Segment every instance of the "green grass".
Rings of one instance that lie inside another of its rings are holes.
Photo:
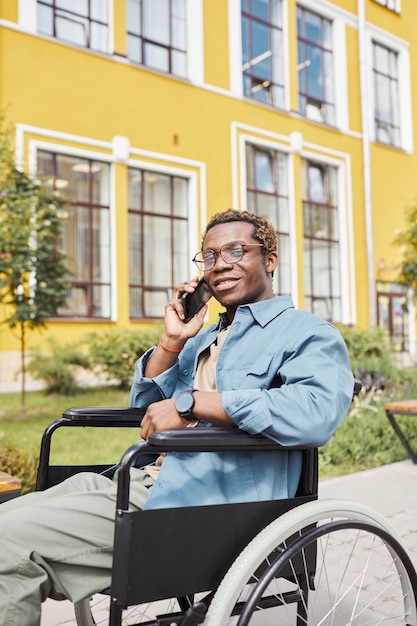
[[[69,398],[60,396],[47,396],[42,392],[28,392],[26,398],[26,410],[23,415],[20,409],[20,394],[0,394],[0,446],[12,445],[32,456],[38,456],[43,431],[49,424],[60,417],[66,408],[81,406],[128,406],[129,392],[107,387],[105,388],[87,389]],[[52,437],[51,462],[62,464],[78,464],[86,461],[94,463],[117,462],[128,447],[140,438],[139,428],[64,428],[58,430]]]
[[[320,477],[325,478],[355,472],[406,459],[407,455],[385,416],[383,404],[393,398],[377,394],[365,394],[355,400],[350,412],[329,443],[320,450]],[[38,457],[42,434],[47,425],[61,416],[66,408],[80,406],[127,406],[129,393],[115,388],[106,387],[85,390],[69,398],[57,395],[49,397],[42,392],[27,393],[26,412],[21,415],[19,394],[0,394],[0,446],[12,445],[32,457]],[[51,463],[68,465],[89,463],[96,464],[117,463],[127,448],[140,438],[139,428],[62,428],[55,433],[52,440]],[[417,448],[417,417],[402,416],[401,422],[413,446]],[[417,397],[414,385],[398,394],[396,398]]]

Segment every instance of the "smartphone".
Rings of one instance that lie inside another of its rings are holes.
[[[190,293],[185,293],[182,297],[182,304],[184,309],[185,317],[183,321],[186,323],[206,304],[211,297],[211,294],[203,278],[200,279],[194,292]]]

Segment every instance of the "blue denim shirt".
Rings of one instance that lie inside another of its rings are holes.
[[[239,306],[219,355],[216,372],[217,391],[222,392],[223,408],[238,427],[252,434],[261,433],[285,446],[298,444],[321,446],[328,441],[348,411],[353,394],[353,378],[345,344],[338,330],[324,320],[305,311],[296,310],[290,297],[281,296],[251,304]],[[151,490],[144,508],[161,508],[288,498],[295,494],[301,470],[301,453],[297,451],[269,451],[265,452],[187,453],[169,453],[165,459],[159,476]],[[130,397],[131,406],[141,407],[162,399],[174,397],[182,390],[194,387],[194,379],[199,355],[215,340],[225,321],[223,313],[219,323],[203,329],[186,343],[175,364],[167,371],[152,380],[142,374],[154,347],[138,360]],[[200,420],[199,427],[210,427],[209,423]]]

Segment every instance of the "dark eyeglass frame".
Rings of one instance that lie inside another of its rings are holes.
[[[246,251],[245,247],[262,247],[265,245],[261,243],[246,243],[238,241],[233,241],[225,244],[218,250],[208,249],[203,250],[197,253],[192,260],[200,270],[207,271],[212,270],[216,263],[219,254],[225,263],[233,265],[241,261]],[[228,258],[225,258],[223,254],[224,249],[236,246],[234,251],[238,251],[240,246],[241,253],[239,258],[231,262]],[[198,257],[208,253],[212,253],[205,258],[198,258]]]

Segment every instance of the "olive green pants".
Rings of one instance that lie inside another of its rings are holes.
[[[40,626],[41,604],[48,596],[55,599],[68,599],[74,602],[109,587],[111,578],[112,552],[117,484],[114,480],[92,473],[81,473],[48,490],[25,495],[0,505],[0,626]],[[153,482],[152,478],[142,470],[132,470],[132,477],[130,494],[131,510],[137,510],[142,508]]]

